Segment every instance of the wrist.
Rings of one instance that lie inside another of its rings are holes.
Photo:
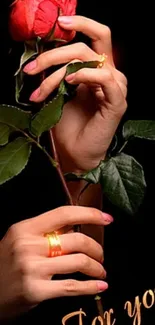
[[[100,164],[101,160],[104,160],[106,155],[106,154],[99,158],[93,159],[80,157],[80,159],[76,158],[78,159],[75,160],[69,157],[64,154],[62,155],[63,154],[59,155],[61,168],[64,174],[67,173],[72,173],[79,174],[77,175],[83,174],[95,168]],[[82,159],[82,163],[81,161]]]

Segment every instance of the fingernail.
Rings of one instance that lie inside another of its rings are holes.
[[[113,222],[113,217],[112,216],[108,214],[103,212],[102,215],[105,222],[109,223]]]
[[[63,24],[71,24],[72,22],[72,16],[59,16],[58,19],[59,22]]]
[[[38,99],[38,97],[39,97],[41,92],[40,89],[41,88],[39,88],[35,90],[31,95],[29,99],[31,101],[36,101],[34,100]]]
[[[107,289],[108,288],[108,284],[105,282],[101,281],[97,281],[97,285],[99,292],[101,292]]]
[[[37,61],[35,60],[31,62],[26,65],[23,70],[24,72],[28,72],[36,68],[37,64]]]
[[[66,75],[65,79],[68,83],[69,82],[73,81],[74,77],[75,77],[75,73],[71,73],[73,74],[69,74],[67,77]]]

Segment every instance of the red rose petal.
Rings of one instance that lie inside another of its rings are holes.
[[[36,12],[34,26],[34,33],[36,36],[45,37],[51,30],[58,16],[58,7],[55,6],[51,1],[47,0],[45,1],[44,1],[38,6],[38,10]]]

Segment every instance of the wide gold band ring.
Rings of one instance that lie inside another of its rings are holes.
[[[51,232],[53,233],[49,233],[44,235],[48,240],[49,248],[49,252],[48,256],[50,257],[54,257],[61,256],[62,252],[60,238],[57,234],[56,232]]]
[[[99,63],[97,67],[98,68],[102,68],[105,63],[106,59],[107,59],[107,55],[103,53],[103,54],[100,55],[100,58]]]

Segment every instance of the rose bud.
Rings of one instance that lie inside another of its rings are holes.
[[[76,12],[77,0],[15,0],[11,7],[9,26],[10,31],[12,39],[16,41],[26,41],[34,39],[38,37],[46,39],[50,34],[50,40],[60,39],[68,42],[72,40],[75,35],[75,31],[67,31],[61,28],[58,23],[57,19],[59,15],[68,16],[74,15]]]

